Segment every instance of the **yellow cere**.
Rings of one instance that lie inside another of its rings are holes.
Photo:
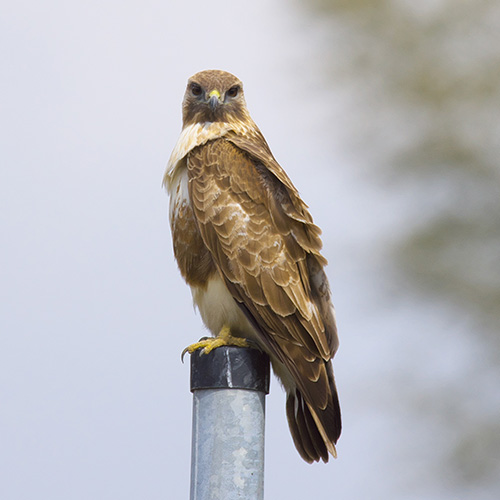
[[[213,90],[209,93],[209,97],[216,96],[218,100],[221,96],[219,91],[215,89]]]

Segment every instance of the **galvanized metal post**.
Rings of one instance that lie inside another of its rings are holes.
[[[269,361],[267,355],[255,349],[228,346],[218,348],[205,355],[196,350],[191,356],[191,390],[193,394],[193,416],[191,482],[190,500],[234,500],[238,499],[263,500],[264,460],[265,397],[269,390]]]

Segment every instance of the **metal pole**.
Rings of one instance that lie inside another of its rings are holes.
[[[263,500],[265,404],[265,396],[269,391],[269,361],[267,355],[255,349],[226,346],[217,348],[207,354],[202,354],[200,349],[191,355],[191,390],[193,394],[193,416],[191,482],[190,500],[234,500],[238,499]]]

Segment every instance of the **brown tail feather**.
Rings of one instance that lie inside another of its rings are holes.
[[[339,402],[334,380],[332,365],[328,362],[327,367],[331,396],[325,409],[312,408],[304,399],[301,393],[297,389],[288,394],[286,405],[286,410],[289,426],[295,446],[303,459],[309,463],[322,459],[326,463],[329,459],[329,452],[336,458],[335,445],[341,433],[341,418]]]

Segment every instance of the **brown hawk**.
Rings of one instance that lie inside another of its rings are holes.
[[[169,161],[164,179],[170,198],[170,220],[175,256],[182,275],[189,286],[204,323],[216,338],[201,341],[186,349],[190,352],[200,347],[208,351],[220,345],[246,345],[245,339],[253,341],[270,356],[273,369],[287,392],[286,413],[294,443],[301,457],[309,463],[321,459],[327,463],[330,454],[336,456],[335,446],[341,431],[341,417],[331,361],[339,344],[328,281],[323,268],[327,262],[321,254],[320,229],[315,225],[306,205],[285,172],[274,158],[266,141],[247,110],[241,81],[232,74],[217,69],[197,73],[189,79],[183,102],[183,128]]]

